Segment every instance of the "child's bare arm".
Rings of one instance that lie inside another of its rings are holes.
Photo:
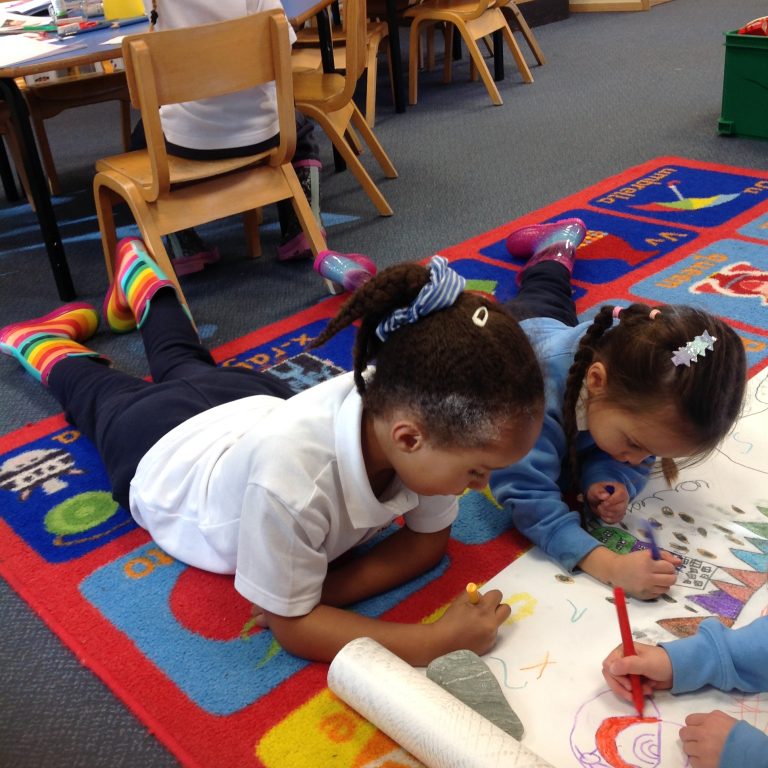
[[[483,594],[477,605],[471,604],[466,594],[460,595],[449,607],[440,619],[431,624],[408,624],[384,621],[363,616],[352,612],[321,604],[304,616],[288,618],[265,612],[266,622],[283,648],[296,656],[312,660],[329,662],[347,642],[358,637],[370,637],[414,666],[425,666],[435,658],[455,650],[468,649],[480,655],[489,651],[495,643],[499,626],[507,619],[511,611],[508,605],[501,603],[501,593],[496,589]]]
[[[450,527],[434,533],[418,533],[403,527],[360,556],[351,558],[336,567],[331,567],[323,585],[322,603],[331,606],[345,606],[396,587],[425,572],[436,565],[445,554],[450,532]]]
[[[582,570],[600,581],[609,585],[622,587],[627,593],[637,598],[646,600],[655,598],[667,592],[676,580],[676,567],[681,562],[678,558],[665,551],[661,551],[661,559],[654,561],[649,550],[645,550],[623,554],[618,554],[603,546],[598,546],[579,562],[579,566]]]

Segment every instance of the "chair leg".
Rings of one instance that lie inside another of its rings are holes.
[[[294,168],[289,162],[281,166],[284,176],[292,194],[291,203],[304,233],[309,241],[312,251],[315,256],[321,251],[327,249],[327,243],[299,181]]]
[[[493,104],[497,106],[502,105],[503,101],[480,50],[476,42],[472,37],[468,29],[463,24],[457,25],[470,55],[491,98]]]
[[[180,301],[189,308],[174,268],[162,241],[162,236],[146,211],[139,190],[124,189],[118,190],[112,188],[109,177],[97,172],[93,183],[94,199],[104,255],[107,274],[109,282],[113,280],[114,272],[113,261],[116,249],[117,239],[114,218],[114,206],[120,203],[127,204],[139,229],[140,234],[152,256],[175,287]]]
[[[502,10],[507,9],[509,10],[516,25],[522,33],[535,57],[540,66],[545,64],[546,60],[542,51],[533,33],[523,15],[514,0],[509,0],[508,4],[503,6]]]
[[[420,53],[420,40],[419,19],[414,19],[411,25],[409,36],[409,105],[417,105],[418,83],[418,72]]]
[[[28,178],[21,157],[21,151],[15,133],[15,128],[10,125],[10,129],[5,136],[9,155],[17,173],[27,200],[34,213],[35,207],[33,197],[30,190]]]
[[[250,258],[259,258],[262,254],[262,250],[259,229],[263,219],[262,208],[245,211],[243,214],[244,226],[246,237],[246,244]]]
[[[59,179],[53,158],[44,123],[42,119],[33,114],[31,115],[43,167],[48,178],[49,186],[52,195],[59,195],[61,190]]]
[[[524,82],[529,83],[533,83],[533,77],[526,61],[509,26],[505,23],[502,29],[503,36],[506,41],[520,72]]]
[[[393,164],[375,135],[365,121],[362,115],[356,106],[351,116],[351,121],[360,132],[363,138],[382,169],[386,178],[397,178],[398,174]]]
[[[452,80],[453,45],[454,29],[454,24],[445,21],[443,26],[444,46],[443,79],[443,84],[449,84]]]
[[[368,48],[367,75],[366,84],[366,97],[365,116],[368,124],[372,129],[375,123],[376,101],[376,94],[378,70],[378,55],[381,38],[370,41]]]
[[[363,147],[360,139],[357,135],[352,126],[348,125],[344,134],[345,138],[352,148],[356,155],[361,155],[363,151]]]
[[[131,125],[131,106],[129,101],[120,101],[121,119],[121,137],[124,151],[126,152],[130,151],[131,143],[131,134],[132,130]]]
[[[381,215],[386,216],[392,215],[393,211],[359,159],[336,126],[335,121],[324,112],[312,110],[306,112],[307,116],[312,118],[318,122],[330,139],[338,152],[343,158],[349,169],[363,188]],[[351,104],[353,115],[356,110],[359,117],[359,123],[356,121],[356,127],[368,142],[368,135],[373,136],[364,119],[355,106]],[[380,162],[383,151],[374,136],[373,143],[369,143],[372,152]]]
[[[117,241],[113,208],[115,204],[121,202],[121,198],[113,193],[111,189],[101,184],[98,173],[94,180],[94,199],[106,268],[108,283],[111,283],[114,277],[114,266],[113,262]]]

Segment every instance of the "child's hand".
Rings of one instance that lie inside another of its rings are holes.
[[[598,482],[590,485],[587,491],[587,502],[592,511],[608,524],[614,524],[620,522],[626,513],[629,500],[629,495],[624,484],[615,482]]]
[[[444,653],[454,650],[468,649],[481,656],[491,650],[495,644],[499,628],[512,612],[510,606],[501,602],[502,594],[499,590],[490,590],[480,595],[478,604],[471,604],[468,595],[463,594],[452,603],[441,618],[435,624],[435,628],[441,631],[443,638],[442,644],[448,649]]]
[[[602,673],[611,690],[627,702],[632,703],[632,688],[629,674],[641,675],[644,695],[652,695],[654,690],[671,688],[673,680],[673,669],[668,655],[662,647],[635,642],[636,655],[624,656],[622,645],[615,648],[602,662]]]
[[[700,712],[686,716],[686,726],[682,727],[679,733],[684,751],[689,758],[692,768],[716,768],[719,764],[724,745],[730,731],[737,722],[734,718],[719,710],[705,714]]]
[[[665,551],[661,551],[659,560],[653,560],[650,550],[641,550],[622,555],[618,555],[614,561],[609,582],[613,586],[621,587],[630,595],[640,599],[647,600],[653,599],[669,591],[670,587],[676,582],[676,569],[681,563],[680,558]]]

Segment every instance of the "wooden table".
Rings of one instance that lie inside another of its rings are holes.
[[[22,161],[29,180],[30,191],[59,296],[62,301],[72,301],[76,295],[61,239],[46,177],[40,159],[25,100],[16,82],[16,78],[48,71],[90,64],[114,58],[121,53],[120,42],[107,45],[106,41],[126,35],[146,31],[149,23],[118,29],[104,29],[68,38],[67,43],[84,43],[85,47],[62,51],[50,56],[0,67],[0,95],[7,102],[18,136]]]
[[[121,40],[122,36],[145,32],[150,26],[146,23],[118,29],[103,29],[68,38],[66,42],[83,43],[85,47],[68,50],[43,58],[0,67],[0,95],[8,104],[18,135],[22,160],[29,182],[30,191],[59,296],[62,301],[72,301],[76,295],[59,230],[46,176],[42,167],[26,103],[16,82],[16,78],[38,73],[90,64],[122,56],[121,43],[104,44],[111,39]],[[305,20],[315,15],[321,28],[325,23],[325,31],[320,33],[324,39],[324,68],[333,71],[331,36],[326,14],[320,12],[334,0],[282,0],[286,15],[292,22]],[[394,13],[394,0],[386,0],[393,13],[390,22],[390,42],[395,72],[400,75],[399,86],[401,107],[397,111],[404,111],[404,101],[401,65],[395,65],[399,60],[399,51],[396,19]],[[9,177],[3,162],[5,155],[0,156],[0,175],[4,180]]]

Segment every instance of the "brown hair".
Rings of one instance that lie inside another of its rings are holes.
[[[734,331],[719,318],[701,309],[683,305],[663,305],[651,314],[653,308],[643,303],[635,303],[621,310],[618,324],[614,325],[613,306],[602,306],[579,344],[567,380],[563,411],[564,425],[570,452],[569,459],[573,478],[579,477],[575,445],[577,431],[575,409],[587,370],[593,362],[603,362],[607,372],[606,400],[633,414],[672,405],[678,416],[679,431],[700,447],[695,455],[687,458],[687,465],[705,458],[727,434],[741,412],[746,385],[746,357],[742,342]],[[672,357],[676,351],[706,331],[717,339],[712,348],[688,366],[673,364]],[[662,458],[662,472],[670,485],[676,479],[678,467],[674,460]]]
[[[365,409],[374,415],[384,416],[398,409],[407,409],[419,420],[435,442],[442,446],[482,447],[492,441],[505,421],[523,416],[539,419],[543,411],[544,393],[543,376],[532,347],[516,320],[490,296],[464,291],[453,305],[422,317],[417,322],[399,327],[383,343],[375,333],[378,324],[395,310],[409,305],[429,279],[428,268],[415,263],[403,263],[384,270],[360,287],[347,301],[311,346],[319,346],[355,321],[361,321],[354,344],[354,378]],[[488,316],[482,328],[472,320],[477,311]],[[363,376],[367,366],[373,360],[376,364],[374,376]]]

